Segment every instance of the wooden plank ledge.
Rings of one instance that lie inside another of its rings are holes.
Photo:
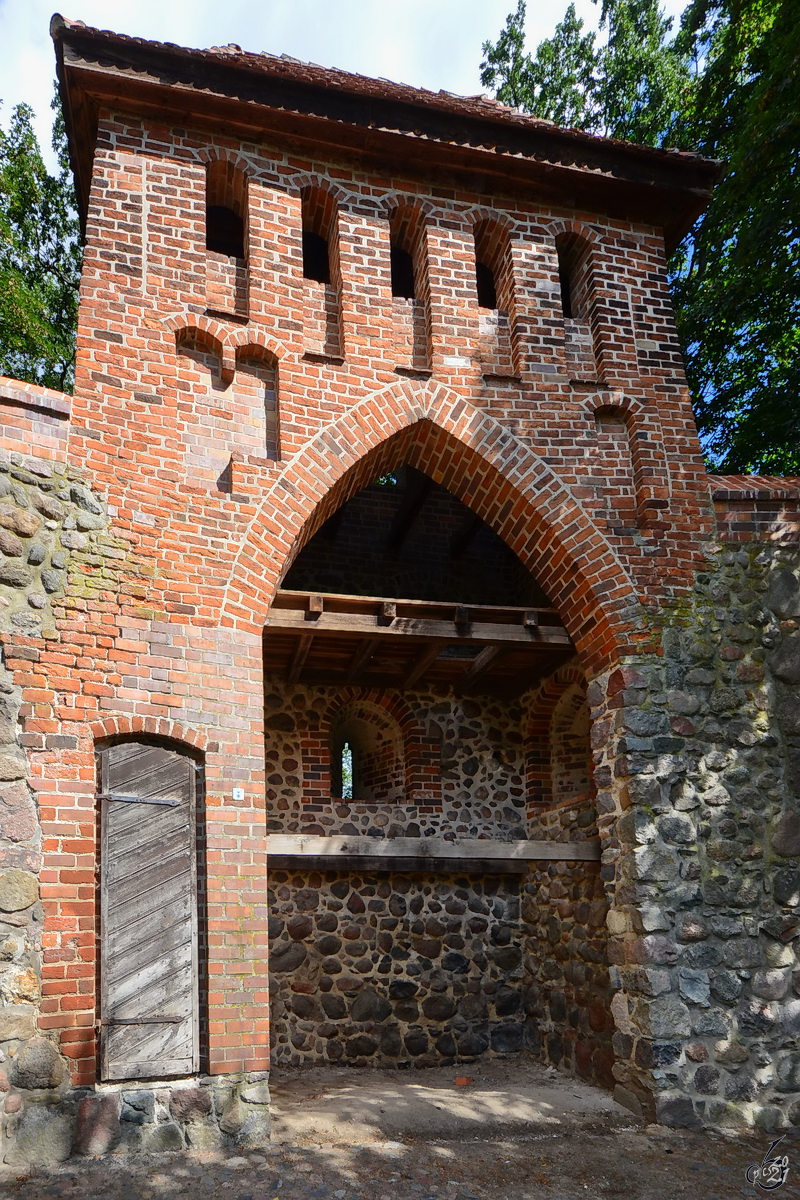
[[[501,866],[511,869],[522,869],[530,861],[600,861],[600,841],[596,839],[579,842],[561,842],[545,840],[521,840],[508,842],[486,839],[465,839],[450,842],[440,838],[380,838],[365,836],[346,836],[292,835],[272,834],[267,837],[268,860],[274,866],[308,864],[334,869],[367,860],[371,863],[380,863],[382,870],[397,869],[408,870],[410,862],[422,864],[418,869],[450,870],[479,869],[490,871]]]

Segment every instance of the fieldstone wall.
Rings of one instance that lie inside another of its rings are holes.
[[[51,1155],[51,1143],[69,1151],[73,1118],[78,1101],[68,1087],[68,1066],[38,1020],[47,1003],[41,999],[42,920],[39,879],[43,864],[41,832],[28,752],[69,749],[77,740],[66,735],[45,734],[34,728],[23,705],[21,683],[0,663],[0,1103],[0,1155],[6,1161],[24,1162],[38,1144],[42,1155]],[[74,470],[36,459],[13,455],[0,463],[0,635],[5,650],[11,644],[15,658],[35,671],[39,656],[36,641],[55,639],[58,607],[68,585],[72,594],[81,596],[81,564],[115,554],[103,505]]]
[[[610,975],[606,948],[608,904],[598,862],[534,862],[523,882],[521,912],[524,931],[524,996],[527,1024],[526,1045],[547,1063],[608,1087],[614,1085]],[[565,802],[537,816],[532,823],[530,838],[557,841],[582,841],[597,837],[596,811],[587,798],[579,803]]]
[[[266,700],[267,826],[269,832],[399,837],[490,838],[509,841],[526,838],[526,795],[524,751],[519,705],[483,697],[461,699],[432,692],[405,693],[402,700],[413,715],[413,728],[405,730],[405,755],[413,755],[415,745],[433,746],[441,796],[416,798],[414,802],[401,804],[330,800],[331,724],[343,700],[337,688],[299,685],[288,687],[276,678],[268,683]],[[364,699],[381,700],[381,694],[364,690]],[[309,795],[324,795],[325,801],[309,803]]]
[[[43,1049],[51,1044],[40,1038],[25,1050],[26,1093],[15,1090],[6,1097],[6,1116],[4,1120],[4,1163],[21,1167],[53,1165],[75,1154],[90,1156],[141,1152],[152,1153],[190,1149],[203,1151],[259,1146],[269,1139],[270,1124],[268,1083],[265,1074],[206,1077],[185,1081],[169,1081],[142,1086],[135,1083],[70,1089],[63,1080],[56,1090],[52,1085],[51,1060]]]
[[[427,1065],[532,1048],[555,1063],[608,1083],[611,1059],[608,969],[604,953],[606,902],[597,863],[538,863],[526,877],[311,873],[271,870],[271,1031],[274,1062],[291,1064],[333,1062]],[[529,837],[565,841],[597,836],[595,814],[585,794],[588,730],[578,730],[584,798],[527,819],[526,758],[530,751],[522,736],[524,704],[423,692],[403,697],[424,737],[437,743],[442,796],[438,803],[397,804],[348,801],[308,804],[308,780],[324,773],[329,741],[325,713],[349,710],[336,689],[285,686],[275,680],[267,696],[268,828],[279,832],[515,840]],[[547,754],[547,771],[559,769],[563,756]],[[405,753],[413,753],[414,730],[406,730]],[[566,696],[553,694],[548,712]]]
[[[270,977],[272,1060],[277,1066],[342,1062],[354,1065],[429,1066],[475,1060],[479,1055],[516,1053],[524,1048],[525,1020],[522,998],[523,944],[518,877],[314,872],[304,876],[287,870],[270,871]]]
[[[605,839],[603,874],[612,906],[609,918],[618,1099],[668,1124],[740,1127],[754,1123],[769,1130],[800,1122],[800,964],[797,953],[800,924],[800,568],[797,548],[757,545],[707,548],[707,564],[684,607],[672,613],[663,633],[663,661],[635,663],[590,686],[601,833]]]

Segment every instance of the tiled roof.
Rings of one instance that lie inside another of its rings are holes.
[[[789,498],[800,497],[800,477],[777,477],[753,475],[742,475],[722,476],[710,475],[709,479],[713,495],[718,498],[740,499],[777,498]]]
[[[674,149],[659,149],[607,138],[583,131],[558,127],[551,121],[525,114],[485,95],[463,96],[443,90],[436,92],[381,78],[374,78],[301,61],[290,56],[245,51],[235,44],[204,49],[195,49],[133,37],[87,26],[84,22],[68,20],[56,13],[51,22],[51,32],[55,38],[61,28],[86,33],[95,38],[193,60],[224,64],[297,84],[337,90],[350,95],[415,105],[459,117],[478,118],[521,129],[557,132],[582,144],[595,145],[599,142],[633,151],[638,155],[660,159],[668,158],[702,162],[708,161],[698,154]]]

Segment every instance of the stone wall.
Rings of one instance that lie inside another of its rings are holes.
[[[331,801],[331,727],[345,700],[340,689],[317,686],[286,687],[280,679],[268,680],[266,702],[267,830],[278,833],[357,834],[384,837],[459,837],[513,840],[526,837],[524,750],[519,706],[486,697],[462,698],[431,692],[405,693],[402,698],[407,719],[404,732],[407,775],[422,775],[421,789],[429,775],[417,771],[413,755],[424,753],[424,764],[434,768],[435,791],[420,794],[403,804]],[[391,694],[363,690],[365,701],[392,704]]]
[[[73,591],[80,595],[82,565],[111,552],[104,506],[76,471],[15,453],[0,462],[0,629],[4,658],[13,657],[15,674],[0,664],[0,1097],[0,1156],[5,1158],[19,1135],[24,1145],[49,1137],[44,1128],[59,1130],[62,1141],[74,1105],[69,1099],[69,1066],[48,1033],[49,994],[42,995],[42,962],[48,952],[42,933],[47,887],[57,870],[75,868],[74,860],[50,860],[43,875],[44,850],[39,819],[36,777],[27,752],[68,751],[77,739],[38,728],[33,704],[23,704],[22,687],[35,687],[40,653],[36,643],[56,639],[55,617],[70,579]],[[63,959],[61,991],[70,990],[82,972],[79,964]]]
[[[524,931],[524,994],[528,1047],[546,1062],[604,1086],[613,1086],[611,987],[606,945],[608,903],[597,862],[541,862],[532,863],[523,883],[521,912]],[[592,804],[585,800],[576,804],[568,801],[538,816],[531,824],[531,838],[556,841],[582,841],[597,837],[596,813]]]
[[[270,982],[272,1050],[275,1065],[342,1062],[354,1065],[431,1066],[473,1060],[484,1053],[505,1054],[523,1050],[525,1030],[522,990],[523,931],[520,921],[518,878],[511,876],[316,872],[305,874],[272,869],[270,873]]]
[[[265,1073],[237,1076],[203,1076],[193,1080],[98,1085],[97,1089],[68,1087],[65,1071],[54,1088],[51,1043],[40,1038],[25,1049],[22,1065],[26,1082],[6,1096],[3,1129],[3,1161],[16,1167],[45,1166],[62,1162],[73,1154],[89,1156],[142,1152],[151,1153],[188,1149],[203,1151],[259,1146],[269,1139],[270,1122],[268,1085]]]
[[[663,634],[664,658],[656,664],[642,661],[591,685],[600,825],[605,842],[603,873],[613,905],[609,918],[615,1032],[619,1100],[668,1124],[777,1128],[800,1119],[800,964],[797,953],[800,930],[800,725],[800,565],[796,548],[750,544],[734,547],[707,546],[707,562],[684,606],[672,612]]]
[[[553,1063],[605,1083],[610,1081],[611,1049],[610,987],[605,951],[607,905],[597,863],[535,863],[526,877],[321,873],[270,869],[271,1029],[274,1062],[290,1064],[337,1061],[418,1066],[531,1048]],[[403,696],[420,728],[439,745],[440,802],[403,804],[333,801],[324,806],[304,804],[303,775],[319,778],[325,768],[315,755],[327,746],[324,713],[350,711],[337,690],[273,684],[267,700],[276,728],[268,733],[269,828],[277,832],[513,840],[529,837],[563,842],[597,837],[595,814],[587,795],[588,730],[582,719],[583,695],[568,673],[546,701],[537,695],[547,740],[554,711],[564,717],[561,743],[542,759],[542,770],[568,776],[581,796],[526,820],[525,769],[529,749],[521,733],[527,705],[425,692]]]

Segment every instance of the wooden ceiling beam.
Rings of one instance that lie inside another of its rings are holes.
[[[531,647],[540,646],[570,646],[571,642],[566,630],[558,625],[539,625],[509,624],[476,620],[476,610],[472,609],[452,613],[455,619],[444,620],[422,617],[406,617],[386,618],[381,614],[329,612],[309,614],[300,609],[272,609],[267,624],[267,632],[295,633],[301,636],[308,631],[312,618],[314,631],[337,636],[357,636],[391,639],[402,637],[434,638],[455,641],[491,643],[509,643]]]
[[[313,642],[313,634],[307,633],[299,638],[293,652],[287,673],[287,683],[293,685],[298,682]]]
[[[553,672],[556,668],[573,656],[566,648],[558,650],[554,648],[543,654],[536,662],[531,664],[524,670],[496,689],[499,695],[506,699],[515,699],[540,680],[545,678]]]
[[[362,643],[353,655],[346,673],[346,682],[351,683],[356,681],[372,660],[381,643],[378,639],[368,639]]]
[[[444,648],[443,644],[439,642],[434,642],[424,647],[415,657],[401,685],[402,690],[407,690],[420,681]]]
[[[494,666],[504,650],[503,646],[491,645],[484,648],[471,663],[456,687],[457,694],[462,694],[472,690],[490,669]]]

